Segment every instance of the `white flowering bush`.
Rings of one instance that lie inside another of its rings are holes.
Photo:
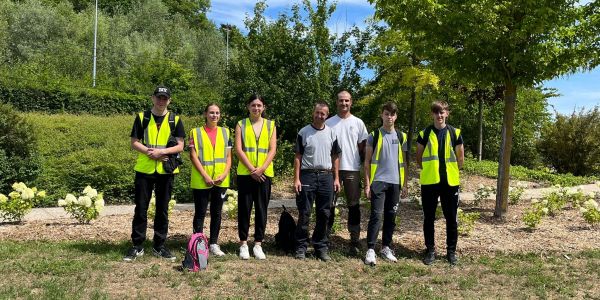
[[[470,212],[468,213],[459,208],[457,212],[458,220],[458,233],[461,235],[467,236],[471,233],[475,226],[475,222],[479,220],[480,218],[480,213],[476,212]]]
[[[74,194],[68,193],[64,199],[59,199],[57,203],[59,207],[63,207],[65,211],[80,223],[84,224],[88,224],[93,220],[97,219],[100,215],[100,214],[104,209],[105,204],[102,193],[98,193],[98,191],[90,186],[87,186],[83,191],[81,195],[77,197]]]
[[[546,206],[550,215],[555,216],[558,212],[564,208],[569,201],[569,190],[559,185],[555,185],[551,191],[551,192],[543,196],[542,202],[546,201]]]
[[[549,214],[548,202],[549,203],[548,199],[542,199],[541,201],[537,199],[531,199],[531,207],[524,213],[522,218],[524,222],[528,228],[533,229],[537,227],[541,222],[543,218]]]
[[[595,195],[594,193],[594,197],[591,197],[583,203],[579,211],[583,214],[582,215],[586,222],[593,226],[600,223],[600,210],[598,202],[595,199]]]
[[[489,199],[490,195],[495,193],[496,191],[494,187],[490,186],[484,186],[483,184],[479,184],[478,188],[474,195],[474,199],[473,203],[475,206],[479,206],[483,200],[485,200]]]
[[[150,219],[154,219],[156,212],[156,200],[154,192],[153,192],[150,200],[148,209],[147,214],[148,218]],[[176,204],[176,202],[173,195],[172,196],[168,204],[168,216],[170,216]]]
[[[223,210],[226,214],[229,219],[233,219],[237,218],[238,212],[238,192],[234,190],[230,189],[227,189],[226,193],[227,197],[227,199],[223,206]]]
[[[38,201],[46,196],[46,191],[38,191],[36,187],[28,188],[23,182],[13,183],[12,188],[14,190],[7,195],[0,194],[0,218],[6,221],[13,222],[21,222],[24,216],[31,211],[31,210]]]
[[[514,186],[510,186],[509,189],[509,196],[508,194],[509,199],[509,203],[515,205],[519,203],[525,190],[528,186],[524,183],[519,182]]]
[[[581,188],[576,189],[578,190],[568,190],[566,194],[566,196],[569,202],[571,202],[572,206],[575,208],[580,208],[586,199],[590,197],[594,199],[595,195],[593,192],[589,193],[588,194],[588,195],[584,194]]]

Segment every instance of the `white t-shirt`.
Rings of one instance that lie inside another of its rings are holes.
[[[357,144],[367,139],[368,135],[364,122],[360,119],[352,115],[350,117],[343,119],[336,115],[326,120],[326,125],[332,128],[336,135],[339,145],[342,150],[340,161],[340,170],[351,171],[360,171],[361,162]]]

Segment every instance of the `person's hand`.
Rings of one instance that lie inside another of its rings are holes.
[[[338,179],[335,179],[333,184],[334,186],[334,190],[337,194],[339,192],[341,188],[340,183]]]
[[[370,190],[370,186],[368,185],[366,185],[364,189],[365,194],[366,198],[370,200],[371,199]]]
[[[261,167],[255,169],[250,173],[253,174],[257,174],[255,175],[262,176],[264,173],[265,171],[266,170]]]
[[[203,178],[205,182],[208,186],[212,186],[216,184],[215,183],[213,179],[211,177],[207,176],[203,176]]]
[[[251,179],[252,177],[255,181],[263,183],[266,179],[265,175],[262,173],[265,171],[257,171],[259,168],[256,169],[250,172]]]
[[[404,199],[408,197],[408,186],[407,188],[406,186],[402,188],[401,194],[401,198]]]
[[[226,177],[226,175],[224,174],[219,175],[215,180],[214,178],[213,182],[216,186],[217,185],[221,184]]]
[[[295,180],[294,183],[294,190],[297,195],[301,192],[302,186],[300,180]]]

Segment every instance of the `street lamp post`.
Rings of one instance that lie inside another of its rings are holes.
[[[96,71],[97,51],[97,37],[98,17],[98,0],[96,0],[95,3],[95,13],[94,32],[94,36],[93,57],[93,75],[92,73],[93,79],[93,87],[97,86],[96,85]]]
[[[228,69],[229,51],[229,32],[232,30],[232,26],[228,24],[222,24],[221,27],[226,33],[226,68]]]

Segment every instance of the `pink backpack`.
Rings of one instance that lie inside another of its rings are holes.
[[[209,246],[208,241],[205,235],[201,233],[193,233],[189,241],[185,257],[183,263],[183,268],[188,270],[192,272],[196,272],[207,268],[209,253]]]

